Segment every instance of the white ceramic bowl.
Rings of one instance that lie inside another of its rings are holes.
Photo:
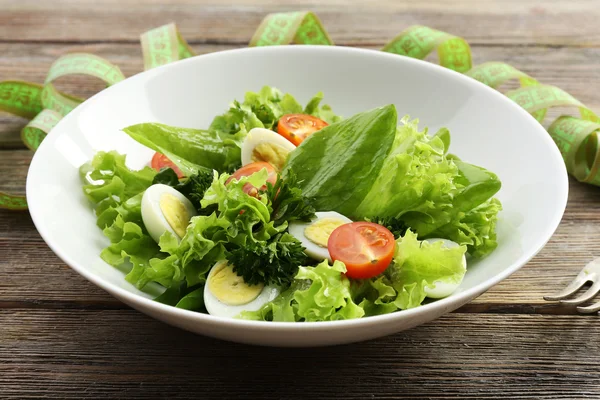
[[[547,133],[530,115],[499,93],[465,76],[429,63],[375,51],[338,47],[286,46],[226,51],[192,58],[139,74],[103,91],[84,103],[62,120],[43,142],[32,161],[27,182],[27,198],[35,225],[51,249],[78,273],[132,307],[164,322],[201,334],[238,342],[275,346],[313,346],[339,344],[375,338],[404,330],[432,320],[465,304],[519,269],[545,245],[559,224],[567,201],[568,183],[565,167],[558,150]],[[153,152],[132,140],[119,130],[131,124],[152,121],[181,126],[206,128],[215,115],[222,113],[233,99],[242,99],[246,91],[259,89],[264,85],[275,86],[305,102],[318,91],[324,91],[326,103],[345,116],[393,102],[400,113],[416,117],[433,132],[444,125],[450,129],[452,137],[451,151],[467,161],[483,166],[498,174],[503,185],[498,195],[504,207],[498,227],[499,246],[488,258],[469,264],[468,273],[458,291],[449,297],[414,309],[357,320],[311,323],[273,323],[225,319],[170,307],[150,300],[160,290],[156,287],[142,293],[124,280],[124,273],[101,261],[98,254],[108,242],[96,226],[92,208],[83,196],[77,168],[92,157],[96,151],[114,149],[127,154],[130,167],[139,168],[148,162]]]

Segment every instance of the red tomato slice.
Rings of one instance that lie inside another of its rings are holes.
[[[325,121],[309,115],[301,114],[288,114],[283,116],[278,120],[277,132],[291,142],[297,146],[307,137],[313,133],[320,130],[328,125]]]
[[[358,279],[365,279],[374,277],[382,273],[391,263],[395,248],[395,240],[393,234],[385,227],[375,223],[367,222],[354,222],[347,224],[341,225],[333,231],[328,240],[328,250],[331,257],[334,261],[341,261],[346,265],[347,271],[346,275],[351,278]]]
[[[230,176],[226,182],[227,185],[232,179],[240,180],[243,177],[251,175],[263,169],[267,169],[268,175],[267,181],[274,185],[277,179],[277,172],[274,167],[270,164],[266,162],[255,162],[246,165],[242,167],[236,171]],[[248,194],[255,197],[257,196],[259,190],[266,190],[266,185],[264,185],[259,189],[255,188],[254,186],[249,183],[246,183],[243,188],[243,191]]]
[[[164,168],[170,168],[174,170],[180,180],[182,178],[185,176],[182,172],[171,160],[161,153],[156,152],[153,157],[151,161],[151,167],[157,171],[159,171]]]

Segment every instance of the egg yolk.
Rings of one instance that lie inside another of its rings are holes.
[[[304,233],[305,237],[317,245],[326,248],[328,240],[332,232],[338,227],[347,223],[348,222],[338,218],[323,218],[316,221],[305,228]]]
[[[165,218],[175,233],[182,239],[185,234],[190,218],[188,211],[183,203],[175,196],[169,193],[164,193],[160,199],[160,208]]]
[[[262,161],[267,162],[278,170],[282,169],[286,161],[289,151],[282,147],[271,143],[263,142],[254,147],[251,158],[253,162],[260,162]]]
[[[257,298],[263,289],[264,284],[253,285],[249,285],[244,282],[243,278],[239,276],[234,272],[232,267],[226,262],[222,262],[215,265],[208,281],[208,288],[213,295],[222,303],[233,306],[246,304]]]

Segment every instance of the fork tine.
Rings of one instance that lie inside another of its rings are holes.
[[[600,280],[598,280],[582,295],[574,299],[560,300],[562,304],[574,305],[578,305],[588,301],[592,299],[600,290]]]
[[[559,292],[554,295],[548,296],[544,296],[544,299],[548,301],[554,301],[563,299],[570,296],[579,290],[585,283],[589,281],[589,278],[586,276],[582,276],[582,274],[579,274],[565,289]]]
[[[583,313],[594,313],[600,311],[600,302],[590,306],[584,307],[577,307],[578,312]]]

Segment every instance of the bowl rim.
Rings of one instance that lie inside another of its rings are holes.
[[[83,103],[89,105],[100,98],[111,95],[120,85],[146,79],[169,68],[177,68],[184,64],[197,62],[202,59],[227,56],[233,54],[280,52],[320,53],[326,52],[392,59],[399,63],[404,63],[426,69],[450,79],[458,80],[462,84],[484,92],[504,102],[517,114],[536,123],[539,127],[533,134],[549,144],[550,151],[561,171],[560,176],[556,176],[556,182],[562,195],[559,208],[552,218],[549,227],[536,246],[515,261],[507,268],[501,272],[468,289],[444,298],[407,310],[399,310],[392,313],[355,319],[298,323],[292,322],[274,322],[233,319],[176,308],[131,292],[108,281],[75,262],[68,253],[57,246],[53,241],[50,233],[42,223],[42,218],[33,198],[35,190],[31,176],[35,175],[35,170],[42,167],[41,163],[42,154],[50,150],[51,143],[60,135],[60,127],[76,117],[84,107],[78,107],[62,119],[43,141],[31,161],[26,183],[26,196],[30,206],[29,211],[35,226],[44,241],[59,258],[86,279],[124,302],[162,314],[167,314],[184,319],[194,319],[196,322],[224,327],[260,329],[264,328],[285,332],[301,330],[308,331],[348,328],[364,325],[376,325],[420,314],[442,315],[467,303],[516,272],[540,252],[553,235],[562,220],[568,197],[568,176],[564,162],[558,148],[544,128],[525,110],[498,91],[472,78],[460,73],[429,62],[378,50],[339,46],[298,45],[294,46],[278,46],[252,47],[224,50],[192,57],[136,74],[92,96]]]

